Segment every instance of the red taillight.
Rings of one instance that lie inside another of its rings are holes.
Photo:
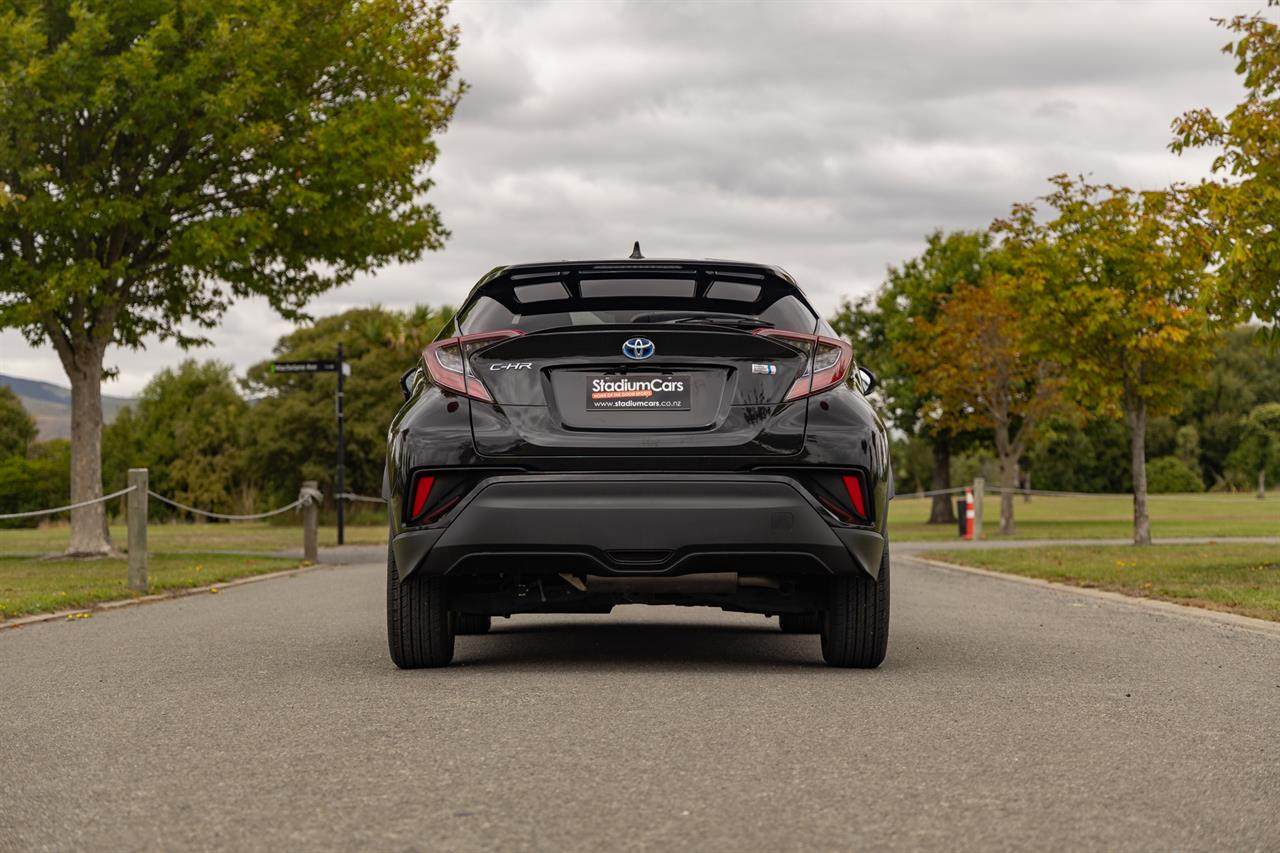
[[[411,506],[410,521],[417,519],[422,515],[426,507],[435,478],[429,475],[419,475],[414,482]]]
[[[862,477],[856,474],[852,475],[843,475],[842,480],[855,513],[859,518],[867,519],[866,505]]]
[[[470,354],[488,343],[522,334],[516,330],[501,330],[451,338],[435,342],[427,346],[423,353],[423,358],[432,381],[438,385],[469,397],[491,403],[492,397],[482,383],[471,371],[469,362]]]
[[[779,338],[806,351],[808,355],[804,372],[795,380],[784,398],[784,402],[819,393],[838,385],[847,378],[852,362],[852,347],[845,341],[821,336],[773,329],[759,329],[754,333],[763,336]]]
[[[845,381],[852,363],[852,347],[845,341],[822,337],[818,337],[813,359],[811,394],[826,390]]]

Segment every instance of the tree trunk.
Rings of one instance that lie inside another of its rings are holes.
[[[1015,533],[1014,510],[1014,491],[1018,488],[1020,446],[1011,442],[1007,418],[1002,417],[1002,412],[993,412],[996,422],[994,429],[994,441],[997,453],[1000,482],[1000,534],[1006,536]]]
[[[1152,540],[1147,502],[1147,485],[1145,455],[1145,432],[1147,416],[1145,399],[1137,398],[1126,401],[1128,410],[1128,418],[1131,429],[1131,464],[1133,491],[1134,523],[1134,544],[1139,545],[1150,545]]]
[[[1258,479],[1258,484],[1257,499],[1265,499],[1266,495],[1265,474],[1266,470],[1265,467],[1259,470]]]
[[[1018,465],[1016,456],[1009,456],[1000,458],[1001,488],[1001,500],[1000,535],[1014,536],[1015,531],[1014,508],[1014,492],[1018,487]]]
[[[102,497],[101,459],[101,438],[103,422],[101,389],[104,348],[92,343],[86,343],[75,348],[73,363],[64,362],[71,384],[71,502],[75,503]],[[99,503],[71,511],[71,526],[67,554],[78,556],[100,556],[113,553],[107,530],[105,504]]]
[[[933,468],[931,490],[950,489],[950,449],[949,436],[939,434],[932,443]],[[933,495],[931,512],[928,524],[957,524],[952,504],[952,494]]]

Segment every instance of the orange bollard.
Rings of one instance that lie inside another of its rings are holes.
[[[973,540],[975,512],[973,488],[969,487],[965,488],[965,513],[966,517],[965,532],[964,538],[967,540]]]

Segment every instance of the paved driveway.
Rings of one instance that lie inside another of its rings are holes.
[[[802,849],[1280,849],[1280,635],[998,579],[929,568],[904,556],[895,559],[893,626],[888,661],[878,672],[836,671],[821,666],[816,638],[785,636],[763,617],[674,608],[620,608],[610,617],[523,617],[501,622],[490,637],[458,639],[458,665],[444,671],[398,672],[385,655],[381,565],[329,567],[207,595],[0,632],[0,849],[632,849],[779,850]]]

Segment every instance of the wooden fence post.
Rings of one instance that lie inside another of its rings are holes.
[[[975,477],[973,484],[974,506],[973,541],[977,541],[981,540],[983,517],[983,504],[985,481],[983,477]]]
[[[128,560],[128,589],[139,592],[147,592],[148,588],[147,565],[148,561],[147,544],[148,490],[149,480],[147,468],[130,468],[127,473],[128,483],[133,489],[127,496]]]
[[[304,501],[302,508],[304,533],[304,559],[309,562],[314,563],[318,562],[318,538],[317,534],[319,503],[314,497],[318,489],[318,481],[311,480],[302,482],[302,497]]]

